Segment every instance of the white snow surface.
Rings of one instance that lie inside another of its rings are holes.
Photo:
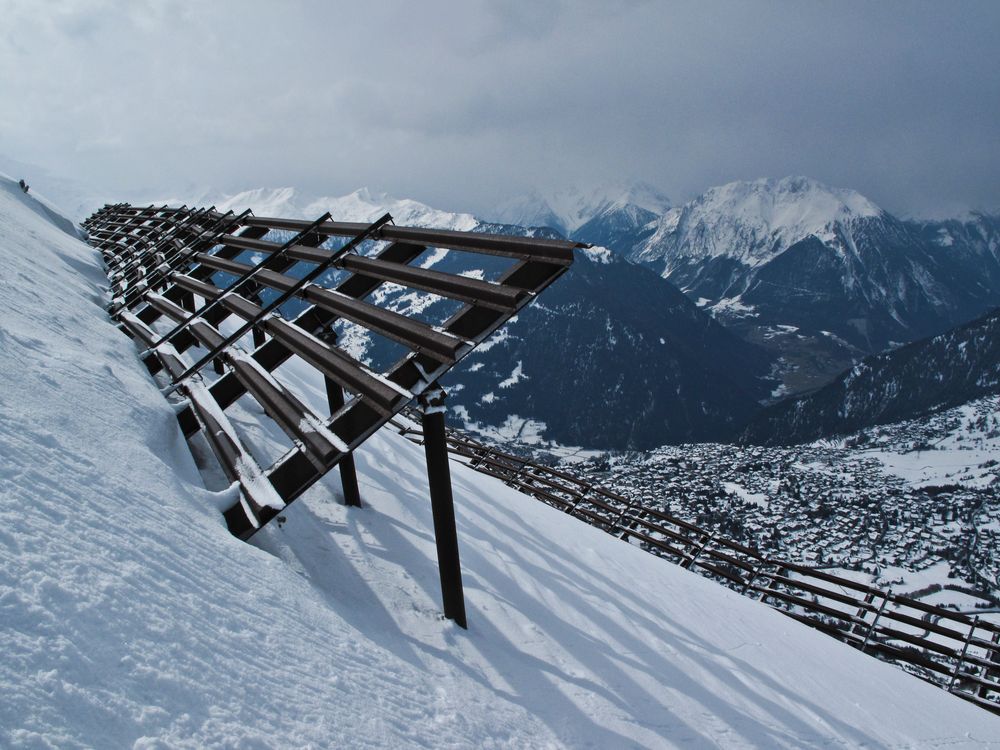
[[[0,640],[0,748],[682,747],[999,747],[1000,719],[773,611],[596,530],[454,463],[453,478],[470,627],[467,632],[439,617],[439,587],[422,449],[393,433],[379,432],[357,454],[364,509],[347,509],[339,503],[335,473],[286,511],[287,523],[269,526],[249,545],[229,536],[179,431],[173,410],[141,366],[133,344],[114,327],[102,309],[105,282],[97,254],[29,208],[31,198],[0,189]]]
[[[679,257],[702,259],[724,256],[733,258],[751,267],[765,264],[796,242],[813,235],[827,241],[836,227],[848,227],[856,220],[881,216],[883,210],[854,190],[830,187],[808,177],[786,177],[778,180],[763,178],[754,181],[734,182],[710,189],[693,201],[669,210],[658,222],[654,234],[645,241],[636,257],[648,261],[665,256],[668,262]]]
[[[588,248],[583,248],[580,252],[587,256],[590,261],[596,264],[603,265],[610,265],[613,261],[613,254],[611,250],[602,246],[595,246]]]
[[[722,482],[722,485],[726,492],[735,495],[745,502],[757,505],[765,509],[769,507],[769,499],[767,494],[763,493],[754,493],[741,485],[733,482]]]
[[[958,484],[969,487],[987,487],[997,480],[996,462],[1000,459],[1000,437],[996,433],[996,425],[984,421],[976,427],[977,421],[984,416],[995,416],[1000,408],[1000,396],[988,396],[936,414],[931,419],[941,425],[929,450],[901,450],[899,446],[877,446],[862,452],[879,460],[887,472],[900,477],[916,488],[938,485]],[[918,425],[921,419],[902,423],[902,427]],[[879,429],[868,430],[877,434]],[[842,445],[844,441],[831,441]]]
[[[75,222],[80,222],[106,202],[116,203],[122,200],[122,196],[116,196],[113,192],[56,174],[36,164],[28,163],[0,152],[0,175],[11,178],[16,183],[18,179],[24,179],[30,188],[30,195],[49,207],[58,206],[58,210]],[[133,200],[136,205],[143,202],[139,200]]]
[[[66,217],[59,208],[54,205],[52,201],[35,190],[29,185],[30,200],[23,201],[24,205],[56,226],[63,231],[72,236],[82,238],[86,237],[83,232],[72,219]],[[0,171],[0,190],[12,193],[16,198],[26,195],[21,189],[17,179],[8,174]]]

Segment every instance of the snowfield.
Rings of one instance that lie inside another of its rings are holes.
[[[358,452],[364,509],[348,509],[339,503],[337,479],[332,475],[247,545],[230,536],[216,508],[224,499],[205,488],[170,407],[140,363],[135,348],[104,314],[105,280],[97,253],[39,214],[11,181],[0,179],[0,700],[0,748],[238,748],[867,747],[1000,747],[1000,719],[779,614],[586,526],[481,475],[452,465],[470,630],[442,620],[422,450],[393,433],[379,433]]]
[[[656,230],[637,253],[641,259],[651,261],[663,257],[669,270],[677,255],[693,258],[731,257],[750,267],[765,265],[795,243],[812,235],[832,244],[836,243],[835,228],[850,226],[859,219],[876,218],[883,214],[880,208],[855,190],[829,187],[807,177],[786,177],[778,180],[763,178],[749,182],[739,181],[711,188],[694,200],[666,211],[657,222]],[[679,229],[682,234],[674,238]],[[674,245],[668,252],[664,248]]]

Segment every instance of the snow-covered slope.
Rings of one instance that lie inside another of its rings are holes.
[[[624,213],[631,215],[639,215],[647,221],[662,214],[670,207],[670,200],[659,190],[645,183],[612,183],[587,190],[572,188],[544,192],[536,190],[509,200],[499,206],[487,219],[504,223],[525,226],[549,226],[569,236],[597,216]]]
[[[85,238],[84,232],[70,219],[66,216],[49,200],[29,188],[28,192],[24,191],[16,179],[0,171],[0,189],[62,231],[74,237]]]
[[[101,274],[95,252],[55,228],[8,191],[0,191],[0,447],[0,747],[669,747],[988,746],[1000,736],[1000,719],[757,604],[592,529],[481,475],[453,466],[459,529],[471,628],[467,633],[440,619],[432,527],[420,448],[392,434],[378,434],[358,452],[364,509],[350,511],[338,503],[334,480],[316,488],[248,546],[229,536],[217,511],[220,495],[203,489],[170,407],[141,367],[132,344],[105,318]]]
[[[54,173],[38,165],[25,162],[0,153],[0,173],[16,181],[23,178],[30,187],[30,194],[45,203],[57,205],[62,213],[73,222],[79,222],[91,214],[98,207],[107,202],[115,202],[121,198],[115,198],[113,192]],[[142,203],[139,199],[133,196],[133,202]]]
[[[662,257],[667,263],[665,274],[669,273],[674,256],[705,259],[723,256],[733,258],[748,266],[762,266],[796,242],[811,236],[832,236],[838,227],[850,227],[856,219],[878,217],[884,212],[856,191],[828,187],[806,177],[787,177],[779,180],[764,178],[749,182],[735,182],[710,189],[690,203],[671,209],[659,221],[655,232],[637,253],[638,259],[646,261]]]
[[[890,473],[896,474],[915,488],[940,487],[947,485],[984,489],[997,481],[996,460],[1000,452],[1000,395],[972,400],[960,406],[920,418],[866,429],[845,438],[822,442],[836,446],[853,446],[878,458]]]

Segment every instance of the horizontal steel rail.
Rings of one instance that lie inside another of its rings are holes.
[[[410,243],[421,246],[463,250],[495,255],[556,263],[568,266],[573,262],[573,250],[584,245],[572,241],[483,234],[455,231],[405,227],[385,227],[377,235],[378,239]],[[308,221],[265,217],[254,217],[246,223],[250,226],[299,232],[308,225]],[[317,231],[329,236],[356,237],[369,225],[362,223],[330,221],[320,226]]]

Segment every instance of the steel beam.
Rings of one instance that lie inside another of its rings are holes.
[[[425,452],[442,594],[444,615],[463,628],[468,629],[466,617],[449,462],[445,423],[444,390],[433,386],[420,396]]]
[[[350,452],[339,461],[340,471],[345,505],[353,507],[362,507],[353,452]],[[331,416],[344,406],[343,390],[339,384],[327,377],[325,382],[329,407]]]

